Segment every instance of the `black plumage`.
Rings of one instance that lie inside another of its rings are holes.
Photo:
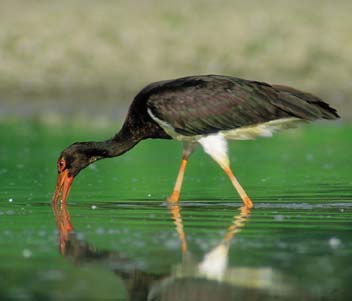
[[[57,163],[58,175],[56,190],[52,203],[56,203],[62,193],[62,201],[66,202],[73,179],[82,169],[98,160],[122,155],[141,141],[148,138],[155,138],[168,139],[175,138],[185,140],[181,166],[173,192],[168,200],[172,202],[178,201],[181,189],[184,173],[188,159],[197,144],[201,144],[203,148],[223,169],[238,192],[244,203],[249,208],[253,206],[252,202],[231,171],[227,151],[227,145],[224,135],[209,135],[228,130],[244,129],[248,132],[241,135],[246,139],[258,136],[270,136],[275,127],[272,123],[261,128],[262,124],[272,121],[289,122],[285,119],[310,121],[317,119],[335,119],[339,117],[336,111],[316,96],[286,86],[274,85],[227,76],[213,75],[193,76],[153,83],[147,86],[138,93],[131,104],[125,121],[120,131],[110,139],[99,142],[80,142],[72,144],[62,152]],[[253,127],[253,132],[249,134],[246,127]],[[234,138],[235,136],[228,135],[225,137]]]
[[[152,84],[143,89],[136,98],[132,106],[144,101],[154,116],[172,126],[177,133],[188,136],[209,134],[224,130],[234,129],[266,122],[278,119],[294,117],[306,120],[325,119],[333,119],[338,118],[336,111],[317,97],[307,93],[299,91],[289,87],[274,85],[227,76],[209,75],[205,76],[196,76],[161,82]]]

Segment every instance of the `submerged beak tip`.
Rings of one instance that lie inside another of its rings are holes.
[[[56,204],[59,199],[60,195],[62,196],[61,199],[64,204],[67,200],[72,182],[74,177],[69,175],[68,171],[67,169],[59,173],[57,181],[56,188],[52,201],[53,204]]]

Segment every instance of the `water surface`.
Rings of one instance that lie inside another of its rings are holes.
[[[122,157],[100,161],[83,171],[74,182],[67,207],[52,209],[50,200],[55,187],[57,158],[62,148],[75,141],[96,140],[110,137],[115,130],[72,127],[44,126],[38,123],[9,122],[0,124],[0,300],[149,300],[269,300],[276,299],[309,300],[348,300],[352,295],[350,287],[352,249],[351,228],[352,203],[351,142],[349,125],[317,124],[279,134],[272,138],[230,143],[232,168],[256,205],[251,211],[241,208],[241,202],[227,178],[216,164],[199,150],[191,157],[179,206],[168,206],[165,200],[172,188],[179,165],[181,148],[178,142],[157,140],[142,142]]]

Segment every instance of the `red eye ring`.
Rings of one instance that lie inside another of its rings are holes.
[[[57,167],[59,172],[61,172],[65,169],[66,165],[66,163],[64,159],[59,159],[57,162]]]

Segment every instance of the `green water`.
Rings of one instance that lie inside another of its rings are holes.
[[[256,206],[249,213],[240,208],[241,203],[230,183],[218,166],[199,149],[192,155],[186,174],[180,206],[169,207],[165,201],[172,188],[179,166],[181,146],[173,141],[144,141],[122,157],[100,161],[80,173],[73,184],[67,208],[57,210],[55,217],[51,202],[56,180],[56,161],[61,150],[72,142],[108,138],[115,130],[72,127],[45,126],[35,123],[8,122],[0,124],[0,300],[274,300],[350,300],[352,293],[350,282],[352,275],[352,189],[351,126],[327,123],[316,124],[279,134],[272,138],[230,143],[232,168]]]

